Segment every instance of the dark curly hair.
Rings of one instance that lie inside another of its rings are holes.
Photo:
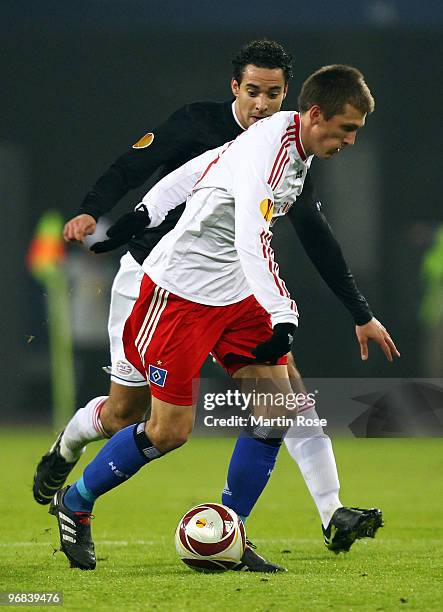
[[[289,53],[277,42],[265,39],[261,39],[252,41],[244,45],[232,60],[233,70],[233,78],[240,84],[242,79],[244,70],[247,64],[252,64],[261,68],[267,68],[271,69],[282,68],[286,84],[292,76],[292,55]]]

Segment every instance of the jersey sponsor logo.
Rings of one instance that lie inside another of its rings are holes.
[[[272,218],[274,209],[274,205],[273,201],[268,198],[266,198],[260,202],[260,210],[266,222],[270,222]]]
[[[128,375],[132,374],[133,368],[129,363],[125,361],[119,360],[116,365],[116,369],[119,374],[124,375]]]
[[[154,134],[150,132],[148,132],[134,144],[133,143],[132,148],[137,149],[141,149],[146,148],[151,145],[154,139]]]
[[[164,387],[165,385],[167,374],[167,370],[151,364],[149,364],[148,373],[148,378],[149,382],[161,387]]]

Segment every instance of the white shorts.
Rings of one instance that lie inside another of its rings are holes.
[[[126,358],[122,339],[125,322],[131,313],[135,302],[139,295],[141,282],[144,273],[142,268],[128,251],[120,260],[120,268],[112,284],[108,329],[110,343],[111,361],[111,380],[116,383],[127,386],[148,386],[145,374],[138,371]]]

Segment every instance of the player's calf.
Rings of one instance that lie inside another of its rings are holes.
[[[89,401],[86,406],[78,410],[58,437],[48,452],[42,457],[37,466],[34,474],[33,491],[35,500],[41,504],[48,504],[57,490],[62,488],[69,474],[76,464],[89,442],[109,437],[103,427],[101,420],[101,413],[109,396],[100,396]]]
[[[146,418],[146,414],[150,409],[151,397],[148,385],[139,387],[121,385],[111,381],[109,397],[103,406],[100,417],[104,430],[111,436],[129,425],[137,423]]]

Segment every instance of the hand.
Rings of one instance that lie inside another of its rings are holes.
[[[77,241],[82,242],[87,235],[91,235],[95,232],[97,223],[93,216],[87,214],[80,214],[66,223],[63,230],[63,237],[65,241]]]
[[[400,354],[386,329],[374,316],[367,324],[355,327],[357,338],[360,345],[361,357],[364,361],[368,359],[368,340],[370,339],[378,344],[385,354],[387,359],[391,362],[393,361],[393,357],[400,357]]]
[[[142,236],[150,222],[150,218],[146,206],[143,205],[131,212],[125,214],[121,217],[110,227],[106,233],[110,240],[99,242],[92,245],[90,250],[98,254],[110,251],[125,244],[135,237],[137,238]]]
[[[257,362],[268,362],[275,363],[281,357],[290,351],[294,335],[296,329],[296,325],[291,323],[277,323],[273,329],[273,334],[271,338],[255,347],[251,352],[256,358]]]

